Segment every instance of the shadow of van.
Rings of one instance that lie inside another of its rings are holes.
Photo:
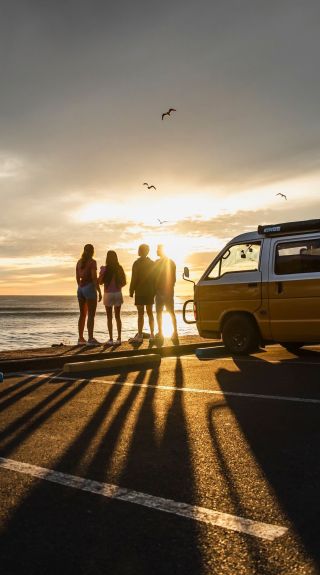
[[[304,546],[320,568],[320,551],[318,521],[320,514],[320,501],[319,494],[320,472],[319,443],[320,443],[319,404],[279,401],[268,401],[225,395],[224,405],[231,410],[254,458],[262,473],[276,495],[280,508],[284,511]],[[257,358],[252,361],[241,361],[234,359],[239,371],[230,371],[223,368],[217,371],[217,380],[223,392],[242,390],[240,392],[309,397],[319,396],[319,378],[318,371],[313,364],[308,374],[301,378],[301,369],[305,369],[305,365],[297,369],[295,358],[288,359],[278,364],[271,364]],[[215,409],[213,404],[208,410],[208,424],[215,450],[217,437],[215,431]],[[219,448],[218,455],[224,468],[228,466],[226,454]],[[306,355],[320,358],[319,353],[306,350]]]

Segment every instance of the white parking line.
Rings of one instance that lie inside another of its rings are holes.
[[[264,367],[268,364],[272,364],[281,365],[284,367],[294,367],[297,365],[304,365],[302,366],[310,365],[315,366],[315,365],[320,367],[320,361],[316,362],[312,361],[292,360],[291,363],[287,363],[287,359],[283,360],[278,360],[264,359],[255,358],[249,359],[237,357],[236,359],[237,363],[255,363],[263,367]],[[217,360],[235,362],[235,358],[229,357],[225,358],[217,356],[218,357],[209,357],[205,359],[208,360],[215,359]]]
[[[319,361],[305,360],[298,360],[292,359],[288,364],[288,358],[275,360],[256,357],[248,357],[248,358],[240,356],[236,357],[227,357],[216,355],[204,357],[200,359],[194,355],[188,355],[180,356],[178,360],[185,360],[198,359],[200,363],[202,361],[209,363],[212,360],[224,362],[231,362],[235,363],[235,359],[237,363],[255,363],[263,367],[269,364],[282,365],[287,368],[288,367],[293,367],[297,365],[304,365],[302,366],[310,365],[315,366],[315,365],[320,367],[320,355],[319,357]],[[175,357],[166,357],[162,358],[162,362],[167,360],[171,361],[175,361],[178,359]]]
[[[255,537],[271,541],[287,532],[287,528],[271,524],[255,521],[237,516],[163,498],[128,489],[115,485],[88,479],[13,460],[0,457],[0,467],[9,470],[37,478],[106,497],[135,504],[208,524],[230,530],[248,534]]]
[[[128,387],[153,388],[157,390],[181,392],[184,393],[194,393],[211,395],[226,396],[264,400],[271,400],[310,404],[320,404],[320,399],[316,398],[305,398],[301,397],[260,394],[241,392],[236,392],[217,390],[203,389],[186,387],[166,386],[164,385],[142,384],[131,382],[112,381],[108,380],[94,379],[89,379],[90,383],[95,383]],[[76,382],[80,379],[83,381],[86,378],[74,378],[61,376],[56,376],[41,374],[36,374],[19,372],[7,374],[11,376],[29,376],[37,378],[44,379]]]

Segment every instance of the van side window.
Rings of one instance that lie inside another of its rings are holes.
[[[255,243],[242,244],[238,244],[228,247],[218,260],[205,279],[216,279],[225,274],[232,272],[255,271],[259,270],[259,265],[261,242],[253,242]]]
[[[304,240],[292,242],[280,243],[276,245],[275,270],[275,274],[279,275],[309,273],[316,272],[320,272],[320,242],[319,238],[314,240]]]

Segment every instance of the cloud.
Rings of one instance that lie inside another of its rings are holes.
[[[299,215],[296,207],[283,207],[255,210],[240,210],[234,213],[222,214],[209,219],[201,218],[188,218],[176,223],[174,227],[174,231],[179,234],[197,237],[209,237],[229,240],[235,236],[248,231],[255,231],[260,224],[274,224],[286,221],[291,221],[313,219],[319,208],[319,202],[313,202],[300,206]]]
[[[48,181],[89,189],[97,185],[118,188],[140,180],[144,172],[170,179],[231,186],[253,184],[307,171],[314,166],[319,167],[320,133],[317,121],[320,81],[314,73],[320,42],[317,25],[319,8],[315,2],[308,3],[308,9],[302,11],[299,1],[284,2],[275,9],[270,5],[264,9],[244,0],[239,11],[233,3],[218,4],[202,0],[199,6],[177,1],[168,10],[154,2],[122,2],[117,6],[93,0],[90,7],[84,2],[39,7],[31,3],[24,7],[15,2],[6,10],[0,26],[2,71],[1,112],[2,139],[15,148],[26,150],[35,161],[48,161]],[[161,112],[169,105],[175,105],[178,111],[173,121],[161,122]]]
[[[0,180],[7,179],[15,179],[21,177],[25,174],[25,167],[26,169],[25,162],[21,158],[8,154],[9,153],[0,152]]]
[[[218,252],[218,250],[213,251],[199,252],[194,252],[188,255],[186,259],[185,263],[192,271],[196,276],[200,276],[205,270],[209,265],[215,256]],[[195,279],[194,274],[192,279]]]
[[[12,1],[3,3],[0,25],[0,55],[1,77],[0,110],[1,136],[0,161],[0,244],[2,256],[10,259],[33,257],[77,258],[84,243],[95,243],[98,259],[102,261],[109,246],[117,248],[129,269],[138,243],[145,238],[155,243],[163,238],[182,249],[191,263],[205,265],[206,253],[216,252],[227,239],[260,223],[313,217],[319,207],[317,196],[320,179],[320,126],[317,120],[320,95],[320,78],[315,73],[320,45],[318,26],[320,11],[319,3],[313,0],[304,8],[299,0],[286,0],[274,6],[270,3],[256,5],[250,0],[223,3],[201,0],[197,4],[178,0],[172,3],[149,0],[111,2],[71,0],[62,4]],[[290,192],[290,202],[273,205],[276,185],[279,191]],[[160,115],[169,105],[177,108],[176,116],[164,122]],[[152,181],[158,188],[152,195],[141,190],[143,181]],[[157,217],[170,223],[157,227]],[[314,180],[312,191],[307,181],[312,176]]]

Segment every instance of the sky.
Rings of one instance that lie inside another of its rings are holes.
[[[149,1],[53,0],[0,0],[0,294],[74,294],[76,290],[74,268],[85,243],[94,243],[98,267],[104,263],[107,249],[115,249],[130,279],[130,271],[140,243],[149,243],[153,259],[157,243],[165,243],[167,254],[177,262],[179,279],[186,264],[196,280],[226,242],[235,235],[255,229],[258,225],[320,217],[320,81],[319,64],[320,42],[320,5],[318,0],[194,0]],[[191,285],[179,280],[176,291],[189,294]],[[170,117],[160,118],[169,107],[177,108]],[[156,186],[148,191],[143,182]],[[285,193],[287,200],[276,194]]]

